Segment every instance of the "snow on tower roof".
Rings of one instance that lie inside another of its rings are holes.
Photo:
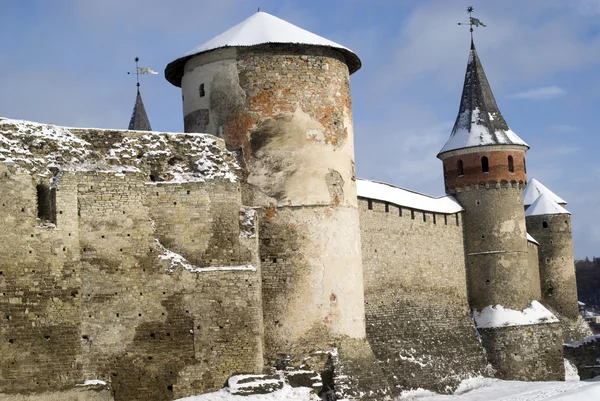
[[[457,118],[450,137],[438,155],[457,149],[491,145],[518,145],[528,148],[530,147],[509,128],[497,105],[479,58],[474,43],[472,42],[465,78],[459,111]]]
[[[385,183],[361,179],[357,179],[357,193],[358,197],[373,199],[391,203],[408,208],[444,214],[452,214],[460,212],[464,210],[458,202],[452,196],[445,196],[436,198]]]
[[[561,206],[556,202],[546,193],[542,193],[532,205],[526,210],[525,215],[526,217],[531,216],[547,215],[562,214],[571,214],[566,209]]]
[[[567,202],[545,186],[540,182],[533,178],[528,182],[523,194],[525,206],[531,205],[541,194],[546,194],[553,200],[557,203],[564,206]]]
[[[229,47],[245,47],[271,43],[276,44],[295,44],[330,47],[338,50],[345,56],[350,72],[353,73],[361,67],[361,61],[353,51],[339,44],[312,33],[268,13],[259,11],[233,27],[191,50],[182,57],[170,63],[165,70],[166,79],[176,86],[180,86],[185,62],[194,56],[213,50]]]

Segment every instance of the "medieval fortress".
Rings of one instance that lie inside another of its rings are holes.
[[[31,394],[68,391],[90,379],[105,382],[115,400],[168,400],[218,390],[235,374],[279,374],[288,381],[312,386],[326,398],[383,399],[415,387],[450,393],[463,378],[479,374],[518,380],[564,380],[563,343],[584,336],[578,313],[569,212],[563,208],[565,202],[535,180],[526,178],[526,143],[512,132],[498,109],[475,48],[471,47],[457,122],[438,156],[442,160],[447,197],[434,198],[379,182],[356,179],[349,75],[361,68],[360,58],[348,49],[261,11],[166,66],[165,79],[182,89],[185,133],[152,133],[139,91],[129,130],[74,129],[6,119],[0,120],[0,225],[0,394]]]

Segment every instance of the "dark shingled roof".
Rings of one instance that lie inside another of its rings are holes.
[[[128,129],[131,130],[148,131],[152,131],[152,129],[144,106],[140,92],[138,87],[137,93],[136,100],[133,110]]]
[[[479,58],[473,40],[471,46],[458,115],[450,137],[440,153],[463,148],[492,145],[520,145],[528,147],[526,143],[510,130],[498,107]]]

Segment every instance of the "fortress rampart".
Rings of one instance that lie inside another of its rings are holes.
[[[188,141],[202,139],[198,136],[179,136],[182,152],[162,144],[162,139],[175,140],[170,134],[154,134],[151,143],[156,153],[152,163],[122,156],[130,150],[149,153],[138,140],[143,134],[94,130],[93,137],[98,146],[90,142],[81,143],[81,154],[95,153],[99,162],[121,149],[121,156],[105,167],[73,166],[65,151],[55,177],[42,177],[23,170],[34,169],[36,160],[53,158],[53,138],[44,133],[48,126],[20,127],[42,135],[20,135],[5,128],[2,134],[14,141],[31,141],[43,150],[1,164],[0,179],[4,189],[0,195],[0,202],[5,205],[0,236],[0,253],[4,256],[0,272],[0,303],[3,314],[0,325],[0,349],[3,359],[0,370],[0,392],[8,393],[53,390],[71,387],[88,379],[101,379],[112,384],[117,400],[165,400],[219,388],[234,371],[262,372],[262,300],[256,214],[241,206],[241,192],[234,176],[212,179],[196,177],[196,182],[153,182],[150,176],[164,161],[166,175],[177,163],[168,163],[174,156],[183,161],[194,147]],[[218,155],[218,139],[207,139],[206,146],[216,146],[212,151],[215,175],[236,169],[233,161],[227,162]],[[53,193],[56,219],[51,222],[39,218],[41,195],[49,196]],[[93,134],[82,132],[61,133],[74,141]],[[47,183],[54,191],[36,191],[36,187]],[[188,171],[189,179],[198,172]]]
[[[373,199],[359,198],[361,236],[365,284],[365,298],[367,329],[367,337],[388,378],[394,387],[407,388],[419,386],[443,392],[451,391],[463,377],[486,371],[486,362],[483,349],[478,339],[468,305],[465,273],[462,213],[445,214],[413,209]]]

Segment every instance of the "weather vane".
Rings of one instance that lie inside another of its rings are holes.
[[[137,82],[136,85],[139,89],[140,86],[139,77],[139,75],[155,75],[159,73],[147,67],[139,67],[139,57],[135,57],[136,68],[134,72],[132,71],[127,72],[127,74],[136,74],[136,78]]]
[[[469,17],[468,21],[460,22],[459,21],[458,25],[469,25],[470,29],[471,39],[473,39],[473,26],[477,27],[481,26],[486,27],[486,25],[481,22],[478,18],[472,17],[472,14],[474,10],[474,6],[468,6],[466,11],[469,13]]]

